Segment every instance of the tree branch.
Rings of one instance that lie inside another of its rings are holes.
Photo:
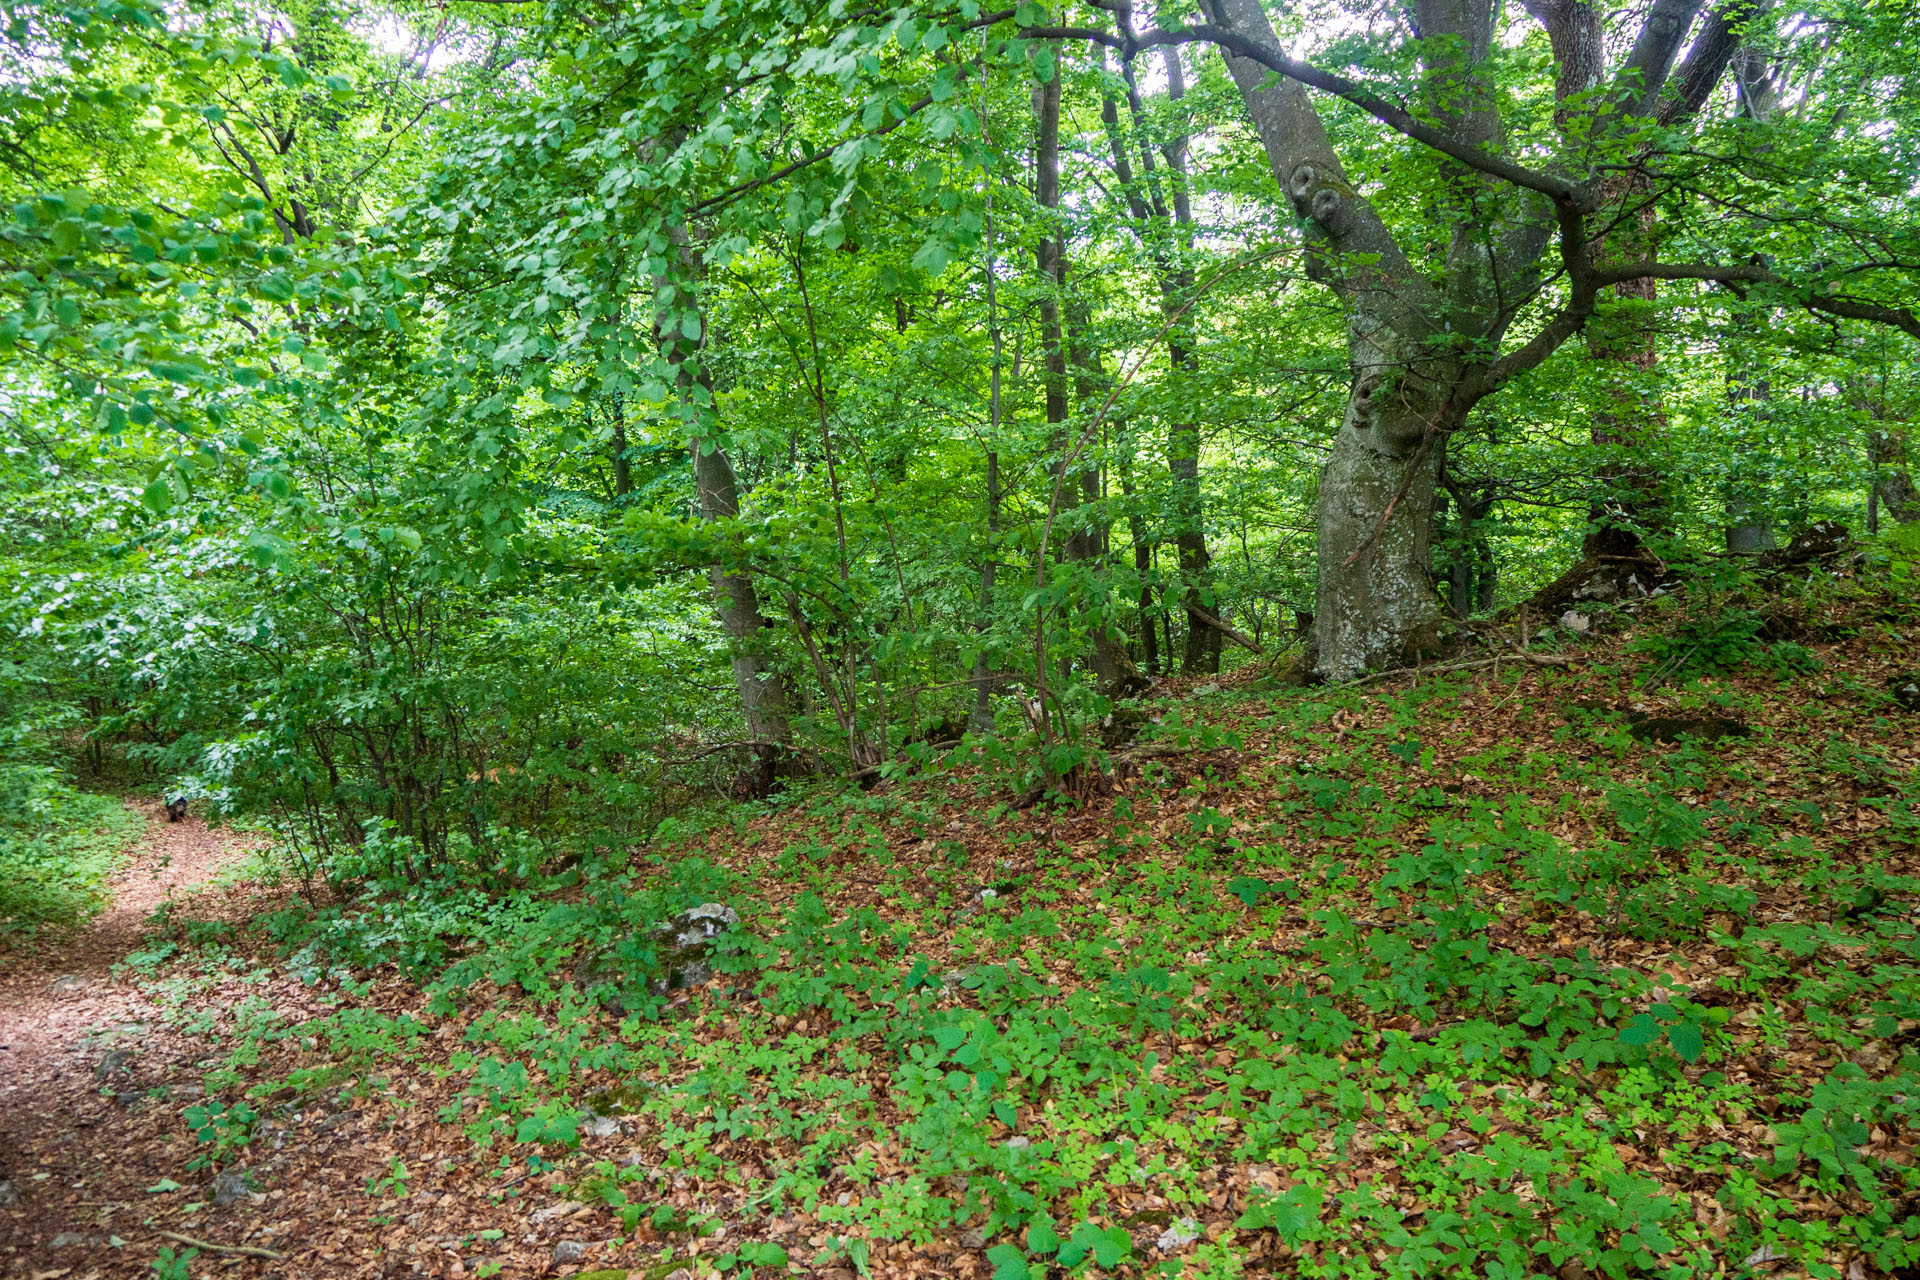
[[[1210,43],[1297,82],[1345,100],[1404,135],[1446,155],[1471,168],[1581,210],[1596,208],[1594,195],[1582,184],[1527,168],[1514,160],[1460,141],[1414,117],[1409,111],[1389,102],[1356,83],[1293,58],[1238,33],[1215,25],[1203,23],[1176,29],[1154,29],[1131,39],[1137,49],[1169,44]],[[1127,42],[1107,32],[1081,27],[1037,27],[1021,29],[1025,38],[1091,40],[1125,51]]]
[[[1711,11],[1675,79],[1677,92],[1661,102],[1655,114],[1659,123],[1668,126],[1689,119],[1699,111],[1720,81],[1740,44],[1743,29],[1750,20],[1765,11],[1769,0],[1731,0]]]

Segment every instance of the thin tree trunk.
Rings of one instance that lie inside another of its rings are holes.
[[[612,432],[611,445],[614,494],[616,499],[628,496],[632,490],[631,462],[628,456],[629,441],[627,436],[624,409],[624,397],[616,393],[613,399],[611,409]]]
[[[761,612],[757,591],[747,570],[716,563],[708,572],[716,610],[730,643],[732,669],[749,739],[755,743],[756,785],[764,794],[782,766],[791,744],[790,695],[785,679],[767,652],[770,624]],[[731,461],[717,439],[712,381],[698,358],[706,340],[706,322],[690,284],[677,289],[655,325],[656,338],[675,379],[675,387],[688,436],[700,516],[707,521],[737,520],[739,510],[738,484]],[[700,258],[683,231],[677,230],[674,238],[689,278],[698,274]],[[682,321],[688,311],[699,316],[698,338],[686,338]],[[656,281],[657,290],[667,283],[664,279]]]
[[[1002,498],[997,447],[1002,417],[1002,377],[1004,341],[997,305],[997,269],[991,175],[984,199],[984,228],[987,308],[992,351],[989,396],[989,431],[984,465],[986,521],[989,541],[979,567],[978,629],[983,641],[973,664],[972,678],[974,698],[968,721],[968,730],[980,736],[990,736],[994,728],[992,663],[985,641],[992,628],[992,610],[997,570]]]
[[[1110,594],[1104,584],[1105,567],[1110,547],[1110,525],[1100,506],[1104,498],[1099,467],[1083,461],[1069,482],[1077,485],[1081,507],[1094,518],[1070,535],[1066,547],[1068,558],[1086,564],[1102,576],[1090,664],[1107,693],[1129,692],[1143,684],[1122,637],[1112,629]],[[1098,350],[1092,347],[1085,306],[1069,299],[1068,310],[1069,353],[1076,372],[1076,403],[1083,419],[1089,421],[1099,412],[1105,376]]]
[[[1143,646],[1142,655],[1146,672],[1155,676],[1165,674],[1156,626],[1157,611],[1151,581],[1154,545],[1149,537],[1145,521],[1140,511],[1132,476],[1133,449],[1130,437],[1122,440],[1118,458],[1118,479],[1126,507],[1138,593],[1137,607]]]
[[[1169,426],[1169,466],[1173,483],[1175,523],[1174,539],[1180,571],[1186,584],[1183,599],[1189,613],[1182,668],[1187,674],[1219,672],[1223,635],[1205,619],[1218,607],[1209,586],[1211,558],[1205,539],[1205,518],[1200,465],[1200,435],[1197,421],[1186,417]],[[1162,311],[1171,318],[1187,302],[1195,283],[1189,250],[1193,224],[1188,177],[1188,136],[1178,131],[1160,149],[1167,165],[1171,210],[1171,262],[1161,274]],[[1174,369],[1184,374],[1197,373],[1197,361],[1186,326],[1177,323],[1168,332],[1169,360]],[[1162,60],[1168,79],[1168,100],[1178,104],[1185,96],[1184,68],[1176,48],[1162,47]],[[1145,134],[1140,132],[1143,167],[1151,176],[1155,162]],[[1130,103],[1138,130],[1143,118],[1137,92],[1130,83]]]

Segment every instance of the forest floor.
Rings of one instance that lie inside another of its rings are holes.
[[[719,1273],[1027,1278],[1050,1274],[1556,1277],[1920,1277],[1920,715],[1898,693],[1920,650],[1920,607],[1909,589],[1842,576],[1788,599],[1661,602],[1596,634],[1548,637],[1566,667],[1529,662],[1304,691],[1253,668],[1156,698],[1135,775],[1085,804],[1019,808],[1020,776],[975,763],[848,791],[820,788],[690,823],[585,883],[310,907],[284,886],[239,883],[199,893],[143,926],[165,892],[213,882],[235,847],[198,824],[157,823],[108,914],[75,941],[8,957],[0,991],[0,1170],[20,1199],[0,1208],[0,1270],[25,1277],[709,1276]],[[709,957],[712,981],[666,990],[654,926],[699,903],[726,903],[741,920]]]
[[[167,1091],[199,1089],[196,1063],[206,1046],[168,1026],[141,972],[125,965],[146,942],[155,910],[193,898],[211,906],[222,895],[208,892],[219,871],[245,859],[242,844],[193,817],[170,824],[158,800],[129,800],[147,825],[127,864],[108,881],[109,905],[83,929],[0,955],[0,1183],[0,1263],[9,1275],[85,1274],[92,1266],[71,1270],[74,1260],[95,1258],[119,1222],[114,1196],[136,1204],[159,1176],[152,1168],[178,1169],[135,1120]]]

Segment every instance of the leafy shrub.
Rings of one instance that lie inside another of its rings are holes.
[[[0,937],[78,924],[95,912],[103,903],[102,886],[121,852],[143,826],[141,816],[115,798],[79,792],[53,766],[34,764],[0,764]]]
[[[1628,649],[1647,655],[1651,660],[1647,683],[1729,672],[1758,659],[1769,650],[1760,636],[1765,620],[1750,608],[1734,608],[1719,612],[1694,613],[1668,629],[1635,640]]]

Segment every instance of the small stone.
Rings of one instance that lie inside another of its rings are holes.
[[[212,1201],[217,1206],[225,1207],[250,1198],[254,1193],[253,1178],[250,1170],[241,1166],[235,1166],[218,1172],[212,1185]]]
[[[724,933],[738,928],[739,915],[731,908],[719,903],[704,903],[679,913],[672,921],[676,943],[681,946],[693,946],[710,941]]]
[[[19,1192],[10,1181],[0,1180],[0,1205],[10,1205],[18,1203],[20,1199]]]
[[[1562,614],[1559,620],[1559,624],[1562,629],[1575,634],[1587,634],[1591,628],[1591,619],[1589,615],[1573,610],[1569,610]]]
[[[1160,1252],[1172,1252],[1192,1244],[1199,1240],[1203,1234],[1203,1228],[1198,1220],[1191,1218],[1181,1218],[1174,1221],[1156,1240],[1156,1246]]]
[[[1889,690],[1895,702],[1904,709],[1910,711],[1920,711],[1920,673],[1906,673],[1894,677],[1889,683]]]
[[[1193,690],[1193,696],[1205,696],[1220,693],[1222,686],[1214,681],[1200,686]]]
[[[53,1249],[61,1249],[83,1245],[89,1243],[88,1238],[80,1234],[64,1232],[55,1236],[49,1243],[48,1248]]]
[[[600,1115],[590,1109],[581,1113],[580,1120],[581,1129],[589,1136],[600,1138],[615,1136],[621,1132],[621,1126],[618,1120],[611,1117]]]
[[[51,985],[52,994],[65,994],[86,989],[91,985],[91,980],[83,976],[68,974],[55,979]]]
[[[584,1258],[587,1246],[584,1242],[564,1240],[555,1244],[552,1251],[552,1261],[562,1264],[579,1262]]]
[[[103,1081],[115,1075],[126,1076],[131,1074],[133,1055],[129,1050],[115,1049],[104,1055],[95,1070],[95,1079]]]
[[[983,1249],[986,1243],[986,1236],[982,1229],[976,1227],[964,1229],[959,1238],[959,1242],[963,1248],[974,1250]]]
[[[1011,1150],[1023,1150],[1031,1147],[1031,1140],[1025,1135],[1016,1135],[1007,1140],[1006,1147]]]
[[[539,1224],[558,1218],[570,1216],[584,1207],[580,1201],[568,1200],[539,1209],[529,1215],[529,1221],[535,1224]]]

